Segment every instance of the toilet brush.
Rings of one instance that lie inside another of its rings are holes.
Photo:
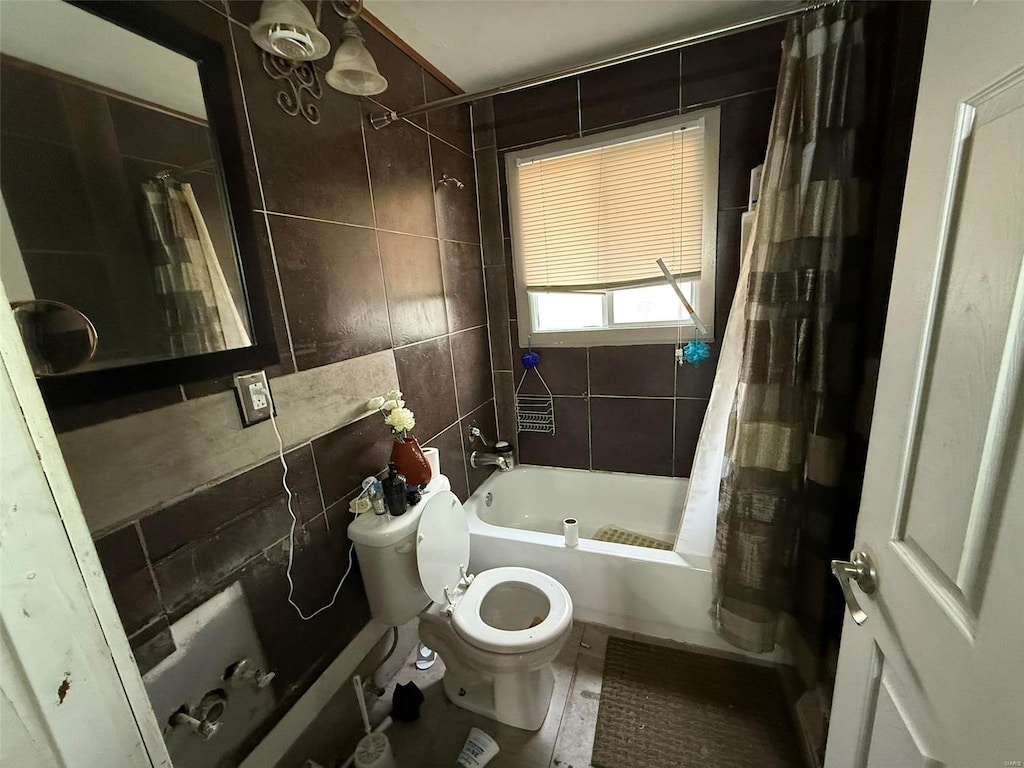
[[[397,764],[394,758],[388,738],[382,733],[374,733],[371,728],[365,702],[361,678],[356,674],[353,681],[366,735],[358,742],[354,756],[354,762],[355,768],[397,768]]]

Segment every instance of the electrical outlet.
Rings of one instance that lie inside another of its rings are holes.
[[[271,418],[271,408],[276,412],[265,371],[258,371],[251,373],[236,373],[233,378],[236,397],[240,412],[243,427],[248,427]]]

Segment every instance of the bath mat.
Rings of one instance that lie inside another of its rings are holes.
[[[722,768],[748,764],[766,768],[805,768],[796,730],[789,718],[780,680],[773,669],[671,648],[660,647],[612,637],[608,640],[592,761],[595,768]]]
[[[606,525],[599,529],[593,538],[597,540],[662,550],[671,550],[671,543],[652,537],[630,531],[615,525]]]

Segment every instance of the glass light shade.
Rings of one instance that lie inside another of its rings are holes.
[[[301,0],[264,0],[261,6],[259,19],[250,26],[250,33],[253,41],[262,49],[282,58],[293,61],[309,61],[322,58],[330,51],[330,41],[319,30],[309,10]]]
[[[335,54],[332,69],[324,76],[329,86],[339,91],[354,95],[375,95],[383,92],[388,86],[387,80],[380,74],[371,55],[364,46],[363,38],[356,24],[350,20],[346,20],[343,26],[342,40]]]

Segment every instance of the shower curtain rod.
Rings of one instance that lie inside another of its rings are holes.
[[[549,83],[564,78],[588,73],[597,70],[724,37],[775,23],[779,21],[841,3],[847,0],[822,0],[818,2],[806,3],[751,20],[688,36],[664,43],[647,47],[628,53],[605,58],[588,64],[522,80],[509,84],[467,94],[460,94],[399,111],[390,110],[371,114],[369,118],[371,125],[377,130],[397,121],[441,109]]]

